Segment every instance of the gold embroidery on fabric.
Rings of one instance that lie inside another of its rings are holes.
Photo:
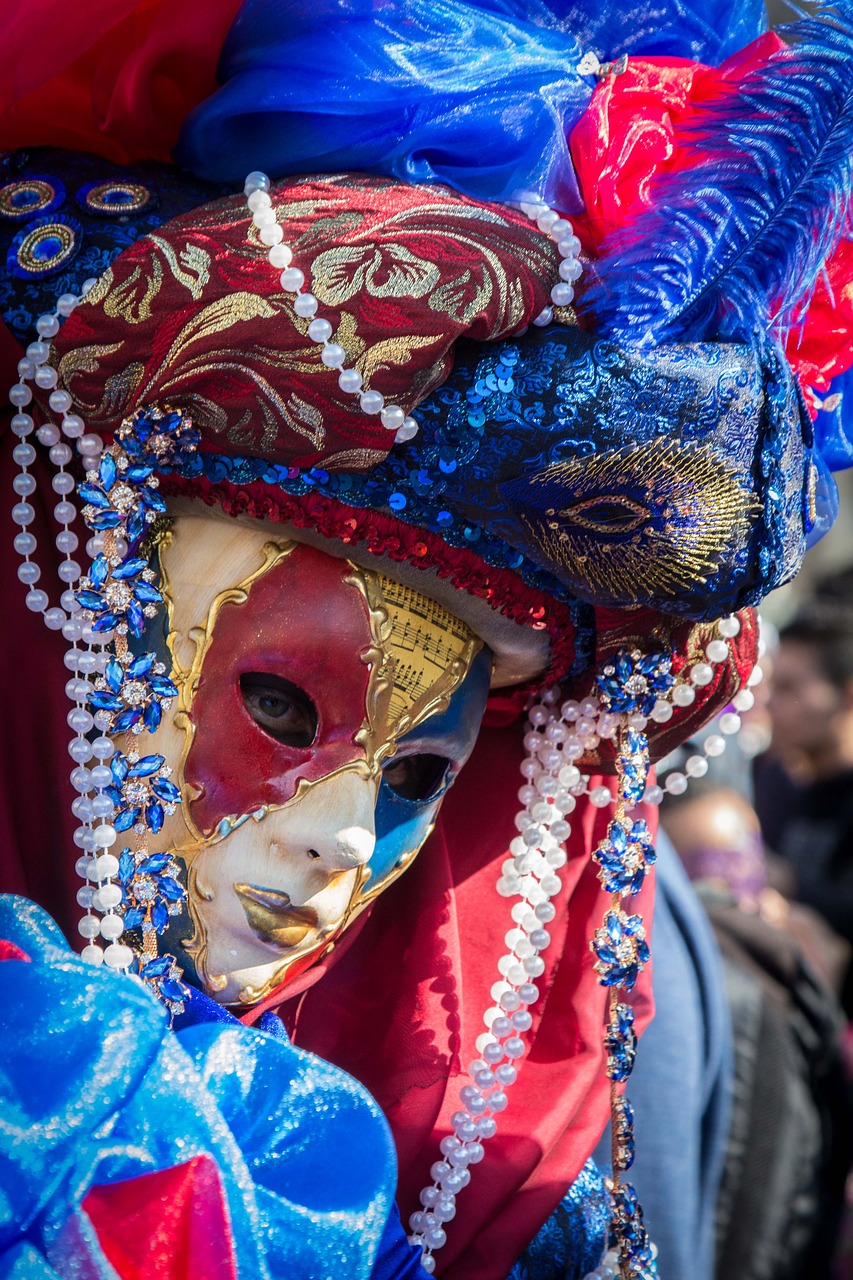
[[[673,596],[689,584],[708,580],[726,550],[744,540],[759,503],[710,445],[687,446],[663,437],[650,442],[557,463],[525,479],[530,491],[547,484],[554,498],[542,517],[520,510],[522,521],[542,553],[552,558],[592,592],[605,593],[618,599],[654,593]],[[626,532],[613,508],[621,505],[629,526]],[[625,495],[645,490],[645,502]],[[648,513],[648,523],[636,517],[645,509]]]
[[[358,292],[364,291],[377,298],[425,297],[441,278],[440,270],[434,263],[419,257],[403,246],[392,242],[388,244],[375,244],[337,246],[318,255],[312,264],[312,290],[321,302],[332,307],[341,307]]]
[[[63,354],[59,361],[58,370],[60,381],[64,387],[70,390],[75,379],[79,376],[95,372],[99,369],[101,358],[112,354],[121,349],[122,342],[107,344],[94,344],[75,348]],[[90,403],[83,401],[78,394],[74,393],[75,402],[89,412],[95,407]]]
[[[338,452],[325,458],[323,462],[323,469],[333,473],[339,472],[346,473],[352,471],[366,471],[377,465],[384,460],[386,455],[382,450],[362,449],[352,449]]]
[[[194,300],[198,301],[202,298],[204,289],[210,278],[211,255],[199,246],[188,241],[178,254],[167,240],[151,233],[148,238],[158,246],[166,260],[174,278],[178,283],[188,290]]]
[[[160,290],[163,279],[163,269],[159,260],[153,259],[151,276],[143,273],[141,266],[137,265],[124,281],[109,290],[104,299],[103,308],[105,315],[114,319],[120,319],[132,326],[148,321],[152,315],[152,304]]]

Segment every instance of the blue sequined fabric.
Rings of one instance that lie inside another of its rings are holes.
[[[513,1267],[507,1280],[581,1280],[600,1263],[606,1247],[610,1213],[609,1201],[602,1175],[590,1158],[557,1208]]]
[[[122,250],[178,215],[230,192],[161,164],[141,163],[122,168],[94,156],[49,148],[40,148],[8,154],[0,159],[0,253],[7,269],[0,273],[0,313],[7,326],[23,345],[33,340],[36,318],[55,307],[56,299],[64,292],[78,292],[86,279],[99,277]]]

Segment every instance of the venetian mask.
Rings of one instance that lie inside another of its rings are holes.
[[[273,526],[233,520],[185,505],[159,545],[161,579],[167,603],[169,660],[181,699],[157,732],[154,747],[171,766],[184,803],[168,818],[161,837],[186,871],[189,915],[174,922],[169,942],[200,985],[222,1004],[252,1004],[298,975],[325,953],[359,912],[402,873],[422,847],[446,791],[473,747],[485,705],[492,668],[491,652],[451,612],[409,587],[288,538]]]

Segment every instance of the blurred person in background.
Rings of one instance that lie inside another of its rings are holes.
[[[755,770],[756,807],[766,842],[778,857],[772,861],[772,879],[787,897],[814,908],[841,937],[853,944],[853,576],[848,572],[826,580],[818,588],[814,598],[781,633],[769,691],[768,706],[772,730],[772,746],[765,761]],[[849,964],[842,987],[842,1000],[848,1016],[853,1012],[853,985]]]
[[[832,1273],[847,1171],[853,1156],[853,1110],[839,1042],[844,1018],[832,989],[839,986],[850,951],[813,911],[787,901],[769,885],[767,862],[757,815],[743,794],[713,778],[695,779],[687,795],[667,795],[660,818],[708,912],[723,958],[724,981],[734,1040],[733,1098],[723,1176],[716,1212],[716,1280],[822,1280]]]

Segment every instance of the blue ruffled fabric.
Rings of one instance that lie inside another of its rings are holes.
[[[225,42],[218,70],[221,89],[193,112],[184,125],[175,154],[179,162],[206,179],[238,181],[253,167],[279,177],[302,172],[369,171],[413,182],[439,181],[484,200],[509,200],[530,189],[570,214],[581,208],[566,139],[590,100],[595,81],[575,72],[583,52],[593,51],[604,61],[625,53],[684,57],[717,64],[767,28],[763,0],[710,0],[702,5],[681,0],[644,0],[638,5],[532,0],[482,0],[477,4],[448,0],[408,0],[405,5],[377,6],[373,0],[246,0]]]
[[[255,167],[277,177],[298,173],[360,170],[393,176],[409,182],[441,182],[484,200],[508,200],[531,188],[566,211],[579,210],[580,202],[566,137],[589,103],[595,81],[575,71],[583,51],[571,31],[539,25],[526,17],[523,5],[499,13],[455,0],[407,0],[406,4],[378,6],[371,0],[246,0],[225,42],[218,72],[222,88],[193,112],[183,126],[175,159],[205,179],[238,181]]]
[[[0,1277],[35,1280],[85,1274],[88,1280],[115,1279],[80,1204],[89,1188],[180,1165],[204,1152],[214,1157],[228,1204],[240,1276],[266,1280],[285,1275],[315,1280],[368,1279],[378,1255],[390,1252],[395,1262],[387,1278],[420,1275],[392,1209],[396,1170],[392,1141],[381,1113],[360,1085],[338,1069],[263,1032],[246,1028],[231,1018],[168,1031],[164,1011],[141,984],[104,970],[93,970],[70,952],[54,923],[38,908],[20,897],[0,897],[0,936],[18,945],[32,961],[0,961],[0,1115]]]

